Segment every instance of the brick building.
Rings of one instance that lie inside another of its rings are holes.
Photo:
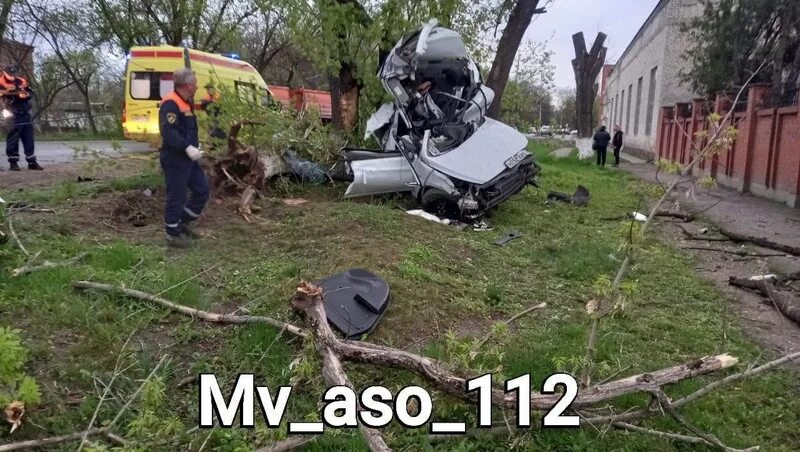
[[[680,83],[679,71],[686,64],[683,55],[689,44],[684,33],[680,33],[680,27],[684,22],[702,14],[703,8],[699,0],[660,0],[652,12],[618,60],[607,76],[606,95],[599,98],[604,110],[600,115],[611,128],[618,123],[625,133],[625,151],[646,158],[653,158],[655,153],[657,124],[660,107],[673,105],[677,102],[696,97],[690,88]]]

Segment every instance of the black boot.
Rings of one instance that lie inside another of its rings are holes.
[[[44,169],[44,168],[39,165],[36,161],[34,161],[28,163],[28,169],[31,170],[35,170],[40,171]]]
[[[10,161],[9,164],[9,170],[12,171],[20,171],[20,168],[17,161]]]

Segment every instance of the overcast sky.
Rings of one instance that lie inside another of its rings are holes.
[[[574,57],[574,50],[572,42],[572,35],[580,30],[584,33],[587,49],[590,48],[598,32],[602,31],[608,35],[606,42],[608,49],[606,62],[615,63],[646,19],[655,7],[659,0],[554,0],[546,14],[536,16],[526,33],[526,39],[537,41],[549,40],[549,48],[554,51],[555,83],[556,87],[575,87],[575,82],[571,62]]]

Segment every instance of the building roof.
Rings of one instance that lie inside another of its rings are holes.
[[[642,35],[648,26],[653,22],[655,18],[664,8],[670,0],[659,0],[658,4],[655,7],[648,17],[639,29],[622,54],[617,60],[614,66],[618,65],[618,63],[624,59],[627,54]]]

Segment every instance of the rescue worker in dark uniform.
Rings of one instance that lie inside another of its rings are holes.
[[[211,126],[208,134],[213,138],[224,140],[227,137],[225,133],[219,126],[220,106],[215,102],[219,101],[220,95],[211,82],[205,85],[207,93],[202,99],[200,105],[202,110],[203,110],[208,114],[212,121]]]
[[[26,79],[15,75],[17,71],[16,66],[7,66],[0,73],[0,94],[2,98],[3,118],[8,124],[8,132],[6,140],[6,153],[11,171],[20,171],[19,162],[19,143],[21,140],[29,170],[39,170],[43,169],[37,162],[34,152],[34,132],[30,110],[30,100],[33,93]]]
[[[202,156],[199,146],[197,119],[194,113],[193,97],[197,89],[197,77],[191,69],[178,69],[173,75],[174,90],[162,99],[159,110],[159,124],[162,141],[160,152],[160,162],[164,172],[166,187],[165,221],[167,245],[187,249],[199,236],[191,225],[199,217],[209,197],[208,181],[204,172],[198,163]],[[190,194],[187,202],[187,188]]]

